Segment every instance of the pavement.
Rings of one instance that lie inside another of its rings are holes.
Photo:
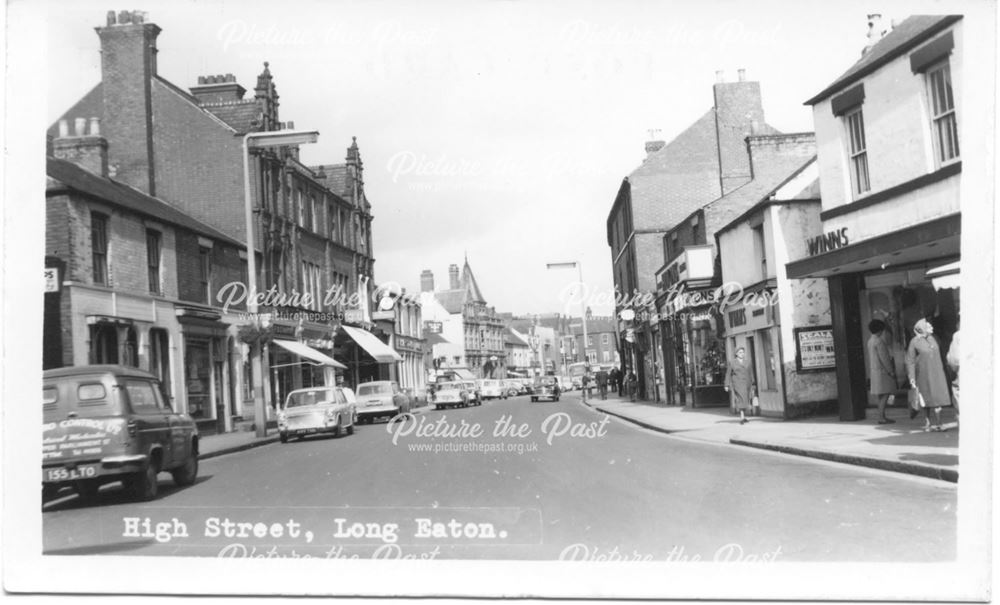
[[[845,422],[834,416],[821,416],[796,420],[750,417],[748,424],[740,425],[738,416],[731,415],[728,408],[692,408],[642,401],[632,402],[609,392],[606,401],[588,397],[586,403],[589,407],[646,428],[684,439],[768,450],[954,482],[958,481],[959,432],[953,408],[943,408],[944,432],[923,432],[923,414],[911,420],[907,407],[889,408],[887,415],[896,423],[880,425],[876,423],[877,412],[874,408],[868,409],[868,420]],[[201,441],[201,460],[278,442],[277,430],[269,428],[267,437],[258,438],[252,430],[204,436]],[[411,410],[417,415],[433,408],[427,406]]]
[[[736,445],[915,475],[952,482],[958,482],[959,464],[959,431],[954,408],[942,408],[943,432],[924,432],[924,414],[910,420],[908,408],[898,406],[887,409],[887,416],[895,423],[877,424],[877,409],[869,408],[866,420],[846,422],[835,416],[820,416],[802,419],[788,420],[749,416],[747,425],[740,425],[738,415],[732,415],[727,407],[695,409],[643,401],[632,402],[609,392],[607,400],[588,398],[586,404],[594,409],[647,428],[689,440]]]

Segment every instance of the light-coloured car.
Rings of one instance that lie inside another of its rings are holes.
[[[469,405],[482,405],[483,398],[478,385],[475,381],[464,381],[465,387],[469,394]]]
[[[302,437],[313,434],[324,433],[331,433],[338,437],[342,432],[353,434],[357,418],[356,404],[352,401],[345,389],[338,387],[314,387],[292,391],[288,396],[278,412],[278,426],[281,443],[286,443],[291,437]]]
[[[358,385],[356,392],[358,404],[358,416],[360,421],[369,421],[381,417],[392,418],[400,414],[409,412],[411,408],[411,402],[409,396],[403,392],[395,381],[373,381]]]
[[[441,382],[437,383],[432,394],[432,402],[436,410],[447,408],[462,407],[466,407],[470,405],[471,397],[468,387],[468,383],[455,381],[453,382]]]
[[[566,391],[571,391],[578,387],[576,386],[573,378],[569,376],[560,376],[559,379],[560,389],[565,392]]]
[[[514,380],[509,379],[503,381],[504,389],[508,397],[513,397],[522,394],[523,390],[521,385]]]
[[[501,398],[506,399],[508,395],[506,387],[503,381],[495,379],[483,379],[478,381],[478,386],[481,397],[483,400],[492,399],[497,399]]]

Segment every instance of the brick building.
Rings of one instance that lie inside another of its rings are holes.
[[[367,332],[374,328],[370,314],[374,260],[371,241],[372,208],[365,195],[362,162],[356,141],[351,142],[344,163],[310,167],[300,162],[297,146],[251,149],[249,165],[259,292],[273,288],[286,295],[310,295],[312,300],[261,308],[260,326],[248,318],[230,331],[243,340],[263,330],[271,341],[265,352],[264,396],[272,407],[292,388],[333,381],[334,355],[348,366],[346,375],[350,383],[385,376],[388,367],[374,359],[384,353],[386,334],[380,339]],[[293,123],[279,121],[279,97],[268,64],[258,76],[251,99],[232,74],[199,77],[197,85],[186,91],[158,74],[156,66],[158,26],[147,22],[142,12],[108,13],[105,26],[96,28],[101,42],[102,81],[66,112],[65,117],[96,116],[106,125],[104,135],[109,144],[109,173],[118,181],[163,200],[239,242],[246,242],[243,160],[243,135],[292,128]],[[361,332],[341,331],[340,316]],[[343,293],[328,304],[325,295],[330,291]],[[242,398],[252,399],[252,391],[244,387]]]
[[[52,277],[46,293],[43,332],[43,368],[100,363],[118,363],[151,371],[161,379],[174,409],[191,414],[207,431],[225,430],[232,417],[241,413],[242,398],[238,395],[244,369],[240,351],[228,329],[233,317],[213,301],[224,284],[242,278],[246,270],[245,247],[228,235],[185,214],[173,206],[108,176],[108,141],[101,135],[98,119],[78,119],[72,135],[66,121],[60,122],[47,159],[46,214],[46,266]]]
[[[635,371],[639,382],[639,397],[659,400],[657,385],[663,382],[663,367],[655,352],[659,327],[654,311],[655,274],[663,262],[663,235],[695,210],[749,182],[753,176],[745,142],[746,136],[779,134],[764,121],[759,82],[745,81],[744,71],[740,69],[738,82],[725,82],[721,71],[713,88],[713,106],[670,142],[652,141],[646,143],[647,156],[642,163],[622,181],[606,221],[607,241],[611,249],[614,287],[619,298],[616,313],[627,312],[620,328],[623,372]]]
[[[868,403],[866,346],[868,322],[877,318],[888,324],[898,376],[905,376],[903,361],[914,324],[923,317],[929,320],[945,351],[959,323],[960,295],[957,280],[942,279],[959,273],[962,198],[966,184],[962,179],[962,150],[959,139],[963,103],[963,77],[972,67],[964,61],[962,15],[913,15],[898,23],[884,37],[879,15],[869,15],[869,43],[858,62],[807,102],[812,107],[818,146],[819,176],[823,194],[819,223],[801,236],[812,242],[787,264],[788,277],[802,279],[827,278],[832,316],[830,342],[834,352],[839,413],[842,420],[863,420]],[[972,200],[982,197],[981,190],[967,192]]]

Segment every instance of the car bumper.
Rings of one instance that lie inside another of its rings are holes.
[[[397,406],[379,405],[381,406],[361,407],[357,408],[357,416],[360,418],[368,418],[386,416],[394,416],[400,413],[401,409]]]
[[[98,460],[66,462],[43,465],[42,470],[42,483],[49,485],[56,485],[70,483],[74,481],[98,479],[112,477],[139,472],[143,470],[148,460],[148,455],[136,454],[138,455],[124,455],[104,457]]]

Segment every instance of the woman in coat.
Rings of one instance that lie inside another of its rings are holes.
[[[745,358],[745,349],[741,347],[736,350],[736,358],[730,364],[727,370],[724,388],[726,392],[730,392],[733,401],[740,414],[740,425],[744,424],[748,421],[745,416],[745,411],[750,408],[753,394],[755,387],[752,369]]]
[[[910,386],[919,393],[921,406],[925,411],[926,416],[925,431],[940,431],[944,430],[941,424],[941,407],[951,403],[950,393],[939,346],[933,335],[933,326],[925,319],[921,319],[914,326],[915,335],[909,344],[906,357],[906,365]],[[932,427],[931,418],[932,409],[934,413],[935,422]]]
[[[886,326],[883,321],[876,319],[869,323],[870,336],[867,343],[867,350],[869,363],[870,391],[878,400],[879,425],[896,422],[886,417],[886,406],[889,396],[897,390],[898,386],[894,361],[885,337],[887,333]]]

